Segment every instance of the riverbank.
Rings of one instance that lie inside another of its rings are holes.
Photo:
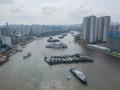
[[[1,55],[0,60],[0,64],[4,62],[9,60],[9,57],[17,53],[18,52],[20,52],[16,49],[19,48],[16,46],[20,45],[24,47],[26,45],[30,43],[36,39],[31,39],[21,44],[17,44],[12,47],[11,49],[7,50],[3,51],[5,52],[0,53],[0,57]],[[4,59],[3,61],[3,57],[7,57]]]
[[[116,55],[118,54],[110,51],[109,51],[101,49],[94,47],[90,46],[87,44],[82,44],[79,40],[79,45],[83,47],[87,48],[98,51],[105,54],[110,55],[117,58],[120,58],[120,55]]]
[[[34,41],[28,45],[26,45],[24,51],[22,51],[22,53],[15,54],[14,56],[10,57],[8,62],[1,66],[0,67],[0,81],[1,79],[0,86],[0,90],[46,90],[56,89],[60,90],[62,87],[62,90],[110,90],[119,90],[120,86],[120,80],[119,75],[120,77],[120,62],[119,58],[115,58],[108,55],[105,55],[99,52],[89,49],[80,46],[76,43],[74,41],[74,37],[70,34],[69,33],[66,37],[61,40],[63,43],[67,43],[69,45],[67,50],[60,50],[48,49],[44,46],[48,43],[46,41],[49,37],[38,39]],[[95,62],[93,63],[80,63],[66,64],[62,64],[50,66],[44,60],[45,55],[46,56],[50,57],[52,56],[67,55],[65,54],[70,55],[77,53],[78,53],[86,55],[92,58]],[[75,68],[82,71],[87,76],[88,84],[87,86],[82,85],[69,71],[70,68]],[[31,52],[32,56],[29,58],[25,60],[23,59],[23,55],[27,54],[25,53],[27,52]],[[66,80],[68,76],[72,76],[70,80]],[[57,88],[50,88],[54,86]],[[52,38],[56,38],[56,35],[55,37]],[[70,44],[68,43],[71,42]]]
[[[26,42],[20,44],[16,44],[11,50],[7,51],[8,53],[7,52],[8,56],[10,56],[15,54],[20,51],[17,50],[18,47],[16,46],[21,45],[23,47],[35,40],[36,39],[29,39],[31,40],[27,40]]]
[[[36,39],[31,39],[19,45],[24,46],[30,43]]]

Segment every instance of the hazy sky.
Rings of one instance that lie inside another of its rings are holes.
[[[83,17],[90,15],[96,15],[100,16],[105,15],[111,15],[113,20],[118,19],[119,21],[120,17],[120,0],[0,0],[0,24],[4,24],[5,22],[21,24],[78,24],[82,22]]]

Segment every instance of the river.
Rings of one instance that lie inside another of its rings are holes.
[[[45,48],[46,44],[48,44],[47,40],[48,38],[49,37],[41,38],[37,39],[25,46],[24,50],[10,57],[10,60],[4,64],[0,66],[0,90],[120,90],[120,59],[104,54],[94,50],[84,48],[75,43],[74,40],[73,35],[69,34],[63,39],[61,39],[61,41],[69,45],[67,49],[59,50]],[[88,55],[89,56],[94,59],[95,63],[88,63],[68,64],[62,64],[50,66],[44,61],[44,57],[46,56],[57,55],[65,55],[76,54],[74,53],[79,53]],[[87,78],[88,84],[87,86],[84,85],[73,76],[69,71],[70,68],[76,68],[81,71],[85,74]],[[23,54],[24,56],[27,52],[31,52],[32,54],[31,58],[23,59]],[[71,76],[71,80],[66,80],[66,79],[69,74]],[[58,36],[54,36],[54,38],[58,38]]]

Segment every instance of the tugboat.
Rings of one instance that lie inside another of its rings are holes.
[[[63,34],[62,36],[67,36],[67,34]]]
[[[58,49],[67,48],[67,44],[61,43],[55,44],[57,43],[53,43],[45,46],[47,47],[45,48],[57,48]]]
[[[64,36],[67,36],[67,34],[64,34]]]
[[[49,37],[49,39],[52,39],[52,37]]]
[[[74,33],[75,32],[71,32],[72,36]]]
[[[60,39],[64,38],[64,36],[59,36]]]
[[[84,84],[86,85],[87,83],[86,76],[80,71],[74,68],[71,68],[70,71],[74,76]]]
[[[23,59],[25,59],[31,56],[31,53],[27,53],[27,54],[23,56]]]

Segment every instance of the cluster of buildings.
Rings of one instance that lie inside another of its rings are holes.
[[[111,21],[111,17],[109,16],[98,17],[94,16],[88,16],[90,17],[85,17],[83,20],[81,33],[81,37],[84,42],[92,44],[105,43],[107,44],[105,45],[113,51],[118,51],[119,53],[120,49],[120,24],[116,23],[113,23],[112,25]]]
[[[120,52],[120,24],[118,23],[113,23],[115,24],[111,24],[110,29],[110,30],[107,34],[107,47],[111,49],[113,51],[115,51]]]
[[[86,17],[83,19],[82,28],[82,33],[81,31],[82,38],[85,42],[90,43],[91,43],[106,42],[107,40],[107,32],[108,32],[110,27],[110,23],[111,17],[109,16],[100,17],[92,16],[88,16],[90,17]]]
[[[65,25],[31,25],[30,28],[30,34],[34,36],[42,36],[55,35],[61,33],[65,33],[63,32],[69,31],[69,27],[68,27]]]
[[[26,24],[25,26],[21,25],[9,25],[7,22],[6,25],[4,25],[0,26],[0,34],[1,32],[0,37],[0,43],[1,41],[0,45],[1,47],[0,48],[2,48],[3,45],[7,45],[7,46],[11,47],[16,44],[21,43],[23,43],[27,40],[32,38],[29,33],[28,27]]]
[[[27,25],[21,24],[22,25],[14,24],[10,24],[6,23],[5,25],[1,25],[0,28],[0,47],[1,49],[3,45],[12,46],[19,43],[22,43],[27,42],[25,41],[33,38],[33,36],[42,36],[53,35],[63,33],[69,31],[70,27],[69,25],[39,25],[35,24],[31,25]]]

